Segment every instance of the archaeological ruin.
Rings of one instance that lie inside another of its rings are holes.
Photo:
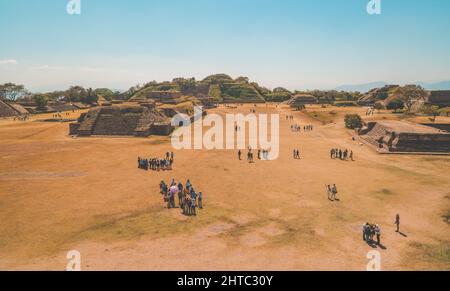
[[[9,103],[5,101],[0,100],[0,118],[14,117],[17,116],[26,115],[30,113],[23,107],[19,104],[15,103]]]
[[[117,105],[97,107],[81,115],[78,122],[70,124],[70,135],[85,136],[129,136],[146,137],[152,135],[169,135],[173,130],[170,119],[165,115],[155,108],[154,103],[144,103],[137,105]]]
[[[359,133],[363,141],[377,149],[381,153],[450,153],[450,133],[446,131],[423,125],[402,121],[384,120],[380,121],[368,122],[367,126],[360,130]]]

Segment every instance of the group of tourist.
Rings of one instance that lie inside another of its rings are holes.
[[[161,171],[172,170],[172,168],[174,161],[174,156],[173,152],[171,153],[166,153],[166,154],[165,158],[155,158],[145,159],[138,157],[138,168],[141,169],[146,170]]]
[[[58,119],[62,120],[63,119],[63,115],[68,116],[70,116],[70,113],[68,112],[63,112],[65,113],[59,112],[55,113],[52,116],[53,119]]]
[[[330,155],[331,159],[339,159],[345,161],[349,160],[354,161],[354,158],[353,151],[350,151],[347,149],[344,150],[335,148],[330,150]]]
[[[381,242],[381,229],[380,225],[376,224],[371,224],[367,222],[363,226],[362,231],[363,237],[363,241],[364,241],[370,245],[373,245],[375,242],[378,246],[382,247]],[[400,234],[400,215],[398,214],[397,213],[394,224],[396,225],[396,232]],[[374,241],[374,237],[376,237],[376,242]]]
[[[267,150],[262,150],[258,149],[257,154],[257,159],[260,160],[269,160],[269,151]],[[250,163],[254,163],[255,161],[254,157],[254,153],[252,149],[250,148],[249,147],[247,154],[247,161]],[[241,160],[242,160],[242,151],[240,150],[238,150],[238,159]]]
[[[298,149],[294,149],[293,152],[293,157],[294,159],[298,159],[302,158],[300,156],[300,150]]]
[[[381,245],[381,227],[377,224],[378,225],[371,224],[367,222],[363,226],[362,233],[363,231],[363,240],[369,244],[371,244],[374,242],[374,238],[376,235],[376,243],[377,245]]]
[[[301,128],[302,128],[300,125],[296,124],[295,125],[291,125],[291,131],[294,132],[301,132]]]
[[[338,192],[337,187],[334,183],[331,187],[331,185],[326,185],[326,187],[328,198],[331,201],[338,201],[337,196]]]
[[[375,109],[371,107],[372,108],[368,108],[366,112],[366,116],[371,116],[375,114]]]
[[[27,121],[29,119],[29,115],[27,113],[26,115],[20,116],[15,116],[13,120],[16,121],[16,120],[21,121]]]
[[[287,115],[286,117],[286,121],[293,121],[294,120],[294,116],[292,115]]]
[[[196,215],[196,208],[203,209],[203,196],[202,192],[195,192],[194,188],[189,179],[188,178],[185,186],[180,182],[177,184],[173,178],[169,186],[163,181],[161,181],[160,186],[160,192],[164,200],[167,204],[169,209],[176,208],[175,201],[178,196],[178,204],[181,209],[183,214],[189,216]]]
[[[304,128],[305,133],[307,131],[313,131],[314,127],[313,125],[305,125]]]

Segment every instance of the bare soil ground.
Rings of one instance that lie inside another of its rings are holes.
[[[308,112],[321,111],[322,116],[333,117],[325,124],[307,114],[273,106],[258,105],[257,113],[280,113],[280,158],[274,162],[258,161],[254,164],[238,161],[236,151],[183,150],[175,152],[175,163],[173,172],[147,172],[137,169],[137,156],[161,156],[172,149],[169,138],[162,137],[140,138],[112,138],[108,137],[74,138],[68,136],[68,124],[35,122],[45,116],[34,117],[28,122],[0,120],[0,270],[64,270],[67,264],[66,253],[71,250],[80,250],[83,270],[357,270],[365,270],[368,262],[366,255],[372,248],[362,241],[361,226],[366,222],[381,224],[383,249],[379,248],[383,270],[450,270],[450,156],[415,156],[379,155],[369,148],[352,139],[352,133],[344,128],[342,120],[345,112],[357,112],[364,116],[364,108],[308,108]],[[159,194],[158,184],[163,179],[168,181],[173,177],[184,182],[189,178],[196,188],[204,193],[205,209],[196,217],[183,217],[179,209],[167,210]],[[355,153],[356,162],[331,160],[329,150],[334,147],[347,148]],[[292,133],[284,114],[293,114],[300,124],[316,124],[313,132]],[[325,184],[337,183],[340,202],[329,202],[325,190]],[[249,113],[250,105],[235,109],[220,107],[211,111],[215,113]],[[395,233],[394,218],[398,212],[402,218],[402,234]],[[291,159],[293,148],[301,149],[302,160]]]

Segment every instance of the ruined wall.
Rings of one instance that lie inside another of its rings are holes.
[[[450,132],[450,124],[445,124],[429,123],[424,123],[421,125],[423,125],[435,128],[441,130],[445,131]]]
[[[396,152],[450,152],[450,134],[423,134],[401,133],[394,141],[390,149],[391,151]]]

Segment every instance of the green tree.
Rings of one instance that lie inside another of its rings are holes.
[[[83,98],[85,98],[87,93],[85,89],[81,86],[71,86],[66,92],[66,97],[68,102],[81,102]]]
[[[374,109],[378,111],[379,112],[385,108],[385,107],[382,102],[376,102],[374,105]]]
[[[411,113],[412,109],[412,108],[416,102],[423,101],[428,97],[428,92],[424,90],[421,86],[415,85],[407,85],[403,87],[398,87],[394,89],[392,93],[395,97],[400,99],[404,104],[407,113]]]
[[[87,89],[85,95],[80,97],[80,100],[82,103],[91,104],[91,105],[97,103],[99,98],[98,96],[92,88],[88,88],[90,89]]]
[[[94,90],[94,92],[97,96],[101,96],[106,99],[106,100],[111,101],[114,95],[114,92],[111,90],[107,88],[98,88]]]
[[[37,110],[40,111],[44,111],[46,110],[48,101],[48,97],[43,94],[37,94],[33,96],[34,102],[35,102],[37,106]]]
[[[439,116],[441,112],[438,106],[426,105],[425,105],[420,108],[420,112],[427,115],[432,116],[432,117],[430,120],[434,123],[436,120],[437,116]]]
[[[20,97],[28,93],[23,85],[17,85],[13,83],[6,83],[2,85],[0,85],[0,100],[15,101]]]
[[[401,99],[397,98],[392,98],[394,99],[389,100],[386,106],[387,109],[390,110],[394,110],[395,114],[396,112],[397,114],[398,110],[402,110],[404,107],[404,103]]]
[[[351,129],[358,129],[362,128],[363,124],[363,121],[361,117],[357,114],[348,114],[345,116],[345,120],[344,120],[346,128]]]

